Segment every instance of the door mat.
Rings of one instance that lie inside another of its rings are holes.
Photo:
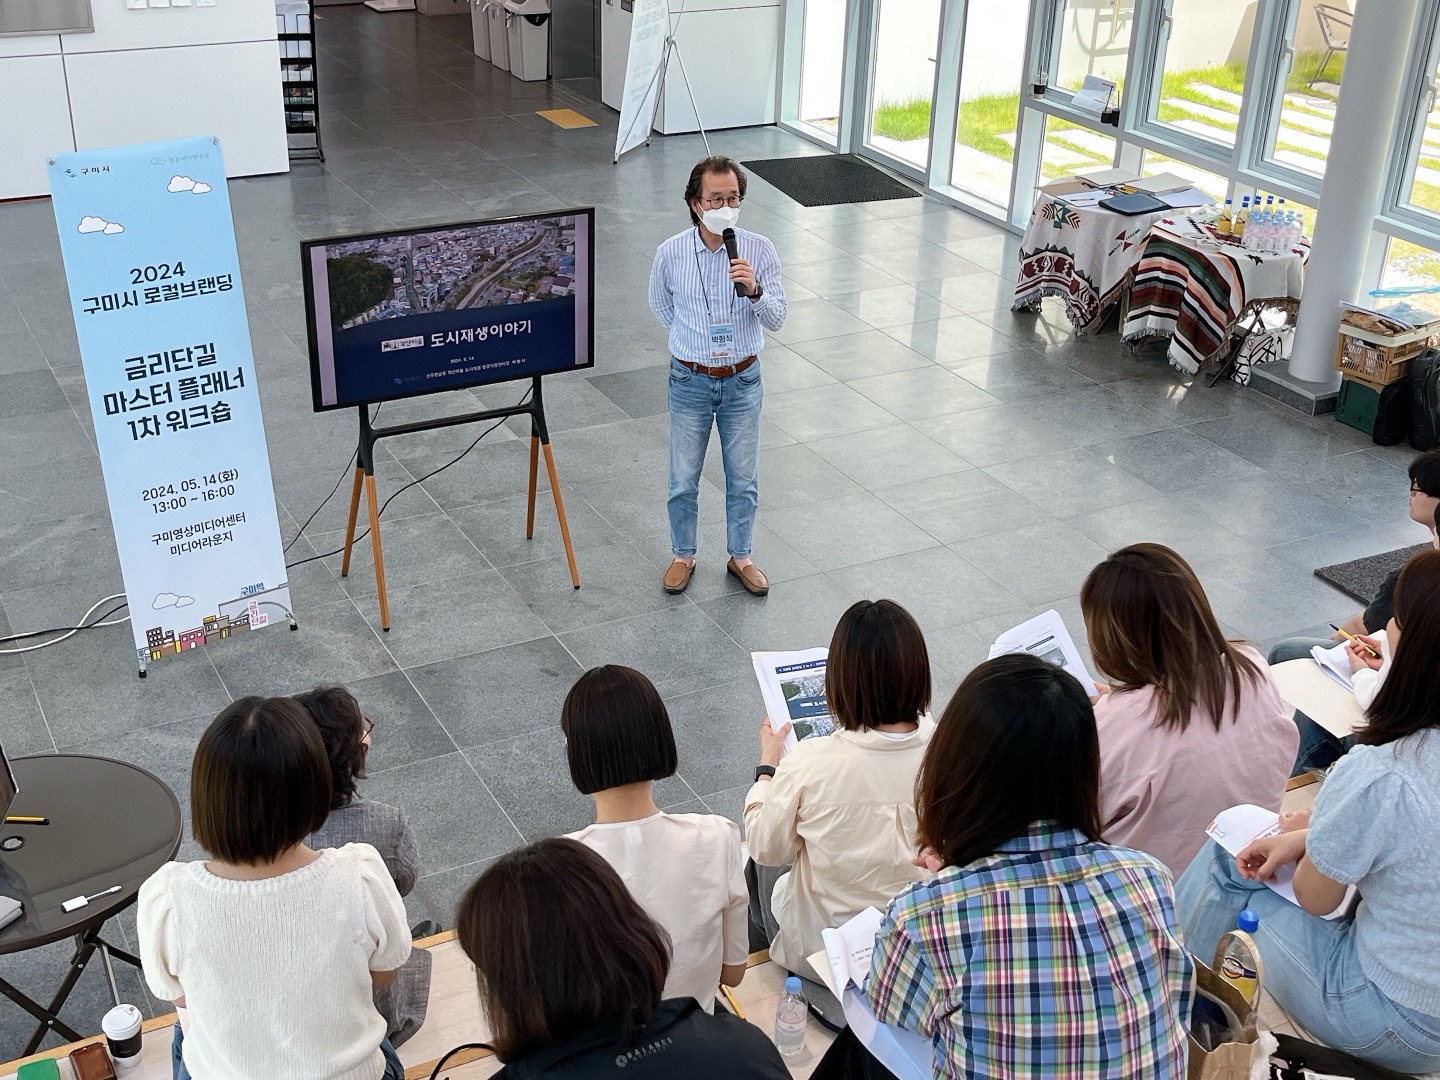
[[[804,206],[821,206],[919,197],[922,193],[894,178],[855,155],[821,154],[808,156],[742,161],[744,166]]]
[[[1422,544],[1319,568],[1314,571],[1314,575],[1367,607],[1374,599],[1385,577],[1391,572],[1400,568],[1416,553],[1429,549],[1432,545]]]
[[[574,129],[594,126],[598,126],[596,121],[571,108],[558,108],[560,109],[541,110],[536,113],[561,129]]]

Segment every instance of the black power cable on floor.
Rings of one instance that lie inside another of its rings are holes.
[[[507,415],[499,418],[485,430],[455,458],[402,486],[389,496],[377,511],[377,518],[383,514],[390,503],[405,491],[435,476],[456,464],[472,451],[482,440],[505,422],[511,416]],[[314,555],[286,564],[286,570],[311,562],[331,557],[345,551],[343,546],[332,551]],[[368,536],[370,531],[368,527],[353,539],[352,544],[357,543]],[[528,390],[516,404],[517,409],[528,401],[532,392]],[[342,474],[335,490],[339,488],[346,474]],[[318,506],[310,521],[320,511]],[[335,494],[333,489],[331,494],[325,502]],[[302,534],[305,526],[301,527]]]
[[[291,539],[282,550],[282,554],[287,553],[300,538],[319,513],[329,502],[340,488],[358,457],[358,448],[351,455],[330,493],[326,497],[314,510]],[[370,419],[371,423],[378,418],[385,403],[383,402],[376,406],[375,414]]]

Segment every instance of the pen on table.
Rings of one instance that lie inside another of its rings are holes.
[[[1327,624],[1347,641],[1353,641],[1366,651],[1373,657],[1380,658],[1380,653],[1354,636],[1350,634],[1335,624]]]
[[[729,989],[722,984],[719,988],[729,1005],[731,1009],[739,1019],[745,1020],[745,1014]]]
[[[49,817],[26,815],[7,815],[4,819],[4,824],[43,825],[49,825],[50,821]]]

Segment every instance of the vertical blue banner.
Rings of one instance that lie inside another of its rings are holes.
[[[196,138],[60,155],[48,167],[54,209],[137,652],[141,664],[285,619],[290,601],[223,162],[218,139]]]

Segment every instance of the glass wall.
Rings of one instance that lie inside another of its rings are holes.
[[[1151,115],[1156,121],[1181,133],[1233,148],[1244,94],[1255,6],[1250,0],[1170,0],[1159,34],[1156,67],[1162,77],[1152,91]]]
[[[1008,205],[1016,146],[1029,9],[1024,3],[984,3],[967,5],[961,65],[956,143],[950,183],[989,202],[1002,206]]]
[[[1380,287],[1387,290],[1440,288],[1440,252],[1403,240],[1393,239],[1388,242]],[[1416,306],[1430,310],[1440,309],[1440,295],[1419,294],[1410,299]]]
[[[1227,196],[1229,185],[1228,179],[1220,174],[1205,170],[1154,151],[1147,151],[1143,154],[1141,176],[1148,177],[1168,172],[1185,178],[1202,191],[1217,201],[1223,201]]]
[[[1138,0],[1064,0],[1057,48],[1057,67],[1049,80],[1052,86],[1069,90],[1078,88],[1086,75],[1093,75],[1117,82],[1124,78]]]
[[[870,62],[871,81],[866,144],[877,152],[923,170],[928,162],[935,75],[936,48],[941,10],[941,0],[878,0]]]
[[[1118,165],[1148,175],[1175,172],[1218,200],[1259,191],[1281,195],[1313,228],[1354,16],[1383,10],[1382,0],[847,0],[782,0],[791,32],[785,79],[789,127],[844,152],[861,153],[925,183],[929,190],[1015,231],[1026,225],[1037,185],[1065,175]],[[1440,281],[1440,0],[1421,0],[1416,23],[1392,26],[1410,42],[1400,116],[1386,170],[1383,202],[1371,215],[1378,238],[1367,265],[1373,285]],[[1117,82],[1120,124],[1106,124],[1072,104],[1070,96],[1088,74]]]
[[[845,48],[846,0],[804,0],[798,120],[814,129],[814,134],[833,145],[837,145],[839,117],[842,105],[843,63]]]
[[[1114,165],[1118,140],[1067,120],[1050,117],[1046,120],[1041,162],[1042,183],[1073,173],[1109,168]]]
[[[1288,0],[1289,49],[1280,55],[1271,85],[1270,118],[1264,159],[1314,177],[1323,177],[1351,23],[1358,0]]]
[[[1440,84],[1440,61],[1433,57],[1440,51],[1432,47],[1432,57],[1424,66],[1424,95],[1416,116],[1409,146],[1402,160],[1401,200],[1404,205],[1428,217],[1440,218],[1440,95],[1436,91]]]

